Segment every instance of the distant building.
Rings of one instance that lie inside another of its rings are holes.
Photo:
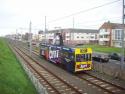
[[[39,31],[38,32],[38,40],[41,41],[44,39],[44,35],[42,30],[41,30]]]
[[[5,37],[12,39],[12,40],[16,40],[21,41],[22,39],[22,35],[18,33],[16,34],[5,35],[7,36]]]
[[[32,37],[32,41],[39,41],[39,35],[37,34],[33,34]]]
[[[22,40],[25,41],[29,41],[30,39],[30,35],[32,39],[33,35],[32,33],[26,33],[22,35]]]
[[[121,47],[122,45],[122,41],[121,43],[122,38],[123,26],[122,24],[114,23],[106,22],[100,27],[99,32],[99,44],[101,45],[112,46],[117,47]],[[124,40],[125,42],[125,39]]]
[[[68,28],[70,29],[65,29],[51,30],[46,32],[46,38],[49,42],[53,41],[54,37],[55,39],[55,34],[57,33],[61,33],[62,34],[64,43],[67,44],[72,45],[81,44],[94,43],[92,44],[98,43],[98,30],[88,29],[76,29]],[[45,37],[44,35],[43,37]]]

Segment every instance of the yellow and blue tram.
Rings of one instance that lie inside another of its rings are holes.
[[[56,63],[57,65],[61,65],[65,66],[66,70],[70,72],[74,72],[73,73],[82,71],[91,70],[92,68],[92,49],[90,48],[82,48],[72,47],[62,46],[52,45],[40,44],[40,56],[42,56],[46,58],[44,59],[51,61],[52,63]]]

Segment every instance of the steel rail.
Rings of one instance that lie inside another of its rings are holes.
[[[69,84],[65,81],[53,73],[42,65],[36,60],[31,57],[18,48],[20,51],[33,61],[41,67],[51,74],[58,79],[69,87],[78,94],[82,94],[82,92],[78,91],[79,90],[73,87],[73,86]]]

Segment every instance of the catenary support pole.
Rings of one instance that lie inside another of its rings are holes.
[[[121,65],[120,63],[121,67],[121,73],[122,73],[124,66],[124,53],[125,55],[124,50],[124,33],[125,35],[124,30],[124,17],[125,19],[124,8],[125,10],[124,0],[123,1],[123,5],[122,18],[123,31],[122,34],[122,41],[121,54]]]
[[[32,39],[31,26],[32,24],[30,20],[29,29],[29,37],[30,49],[30,57],[32,54]]]

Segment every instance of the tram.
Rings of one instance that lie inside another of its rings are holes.
[[[47,60],[53,62],[51,63],[56,63],[54,64],[61,66],[59,65],[63,65],[67,71],[75,73],[77,72],[91,70],[92,68],[92,50],[91,48],[87,48],[73,47],[62,45],[58,44],[60,45],[51,44],[41,43],[40,46],[40,56],[44,57]],[[61,44],[63,44],[62,42]]]

